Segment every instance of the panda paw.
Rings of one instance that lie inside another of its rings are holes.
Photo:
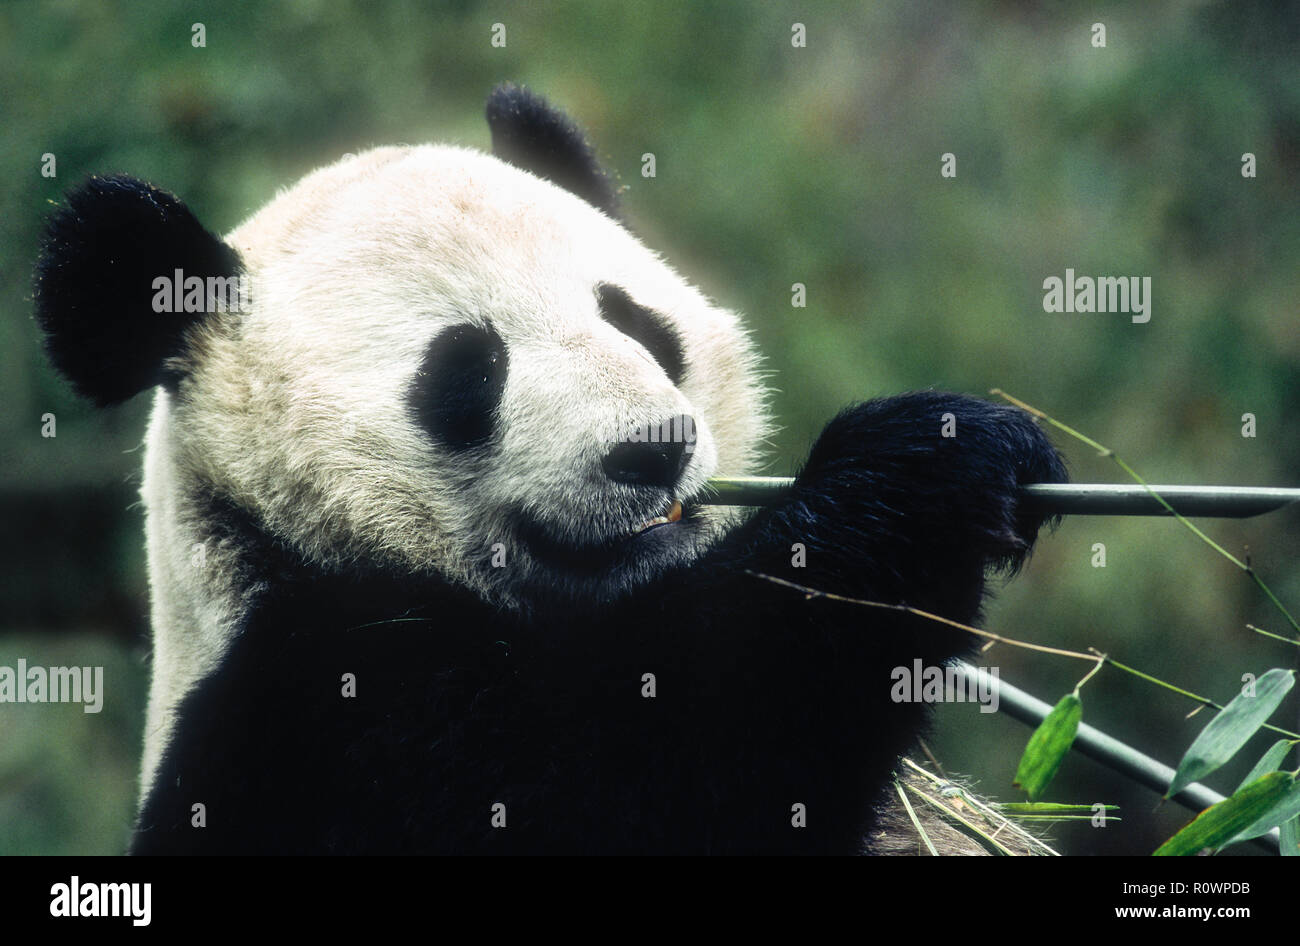
[[[1068,479],[1062,459],[1034,418],[1020,409],[962,395],[925,391],[865,402],[845,410],[829,423],[819,438],[796,485],[803,501],[827,500],[827,511],[837,517],[852,516],[860,529],[893,535],[914,554],[931,544],[941,555],[957,547],[974,552],[985,567],[1016,569],[1021,564],[1043,524],[1053,519],[1020,503],[1020,486],[1031,483],[1061,483]]]

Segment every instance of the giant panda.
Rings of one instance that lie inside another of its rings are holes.
[[[134,853],[867,853],[896,760],[926,724],[925,706],[891,700],[891,667],[939,664],[969,648],[967,636],[936,623],[802,593],[770,578],[853,598],[912,605],[961,622],[977,621],[990,572],[1020,566],[1044,520],[1016,503],[1019,484],[1064,480],[1061,459],[1028,414],[965,396],[924,390],[847,407],[820,432],[786,499],[748,513],[701,503],[709,477],[756,472],[770,425],[759,359],[737,316],[709,301],[633,235],[620,218],[616,190],[580,129],[537,94],[505,85],[487,103],[493,154],[453,146],[379,147],[306,175],[223,239],[209,232],[177,197],[131,177],[91,177],[50,218],[34,280],[35,309],[52,362],[81,394],[104,406],[155,388],[142,483],[152,603],[153,658]],[[246,280],[243,305],[169,306],[157,287],[182,278]]]

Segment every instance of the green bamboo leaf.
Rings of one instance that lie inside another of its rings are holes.
[[[1063,697],[1031,736],[1017,769],[1014,784],[1024,790],[1031,801],[1036,801],[1054,777],[1074,741],[1082,715],[1081,701],[1075,692]]]
[[[1194,855],[1207,848],[1214,849],[1219,848],[1262,817],[1290,792],[1295,784],[1294,776],[1285,772],[1273,772],[1264,775],[1223,801],[1208,808],[1154,852],[1156,856],[1181,856]]]
[[[1064,814],[1073,814],[1078,813],[1091,814],[1095,807],[1090,804],[1038,803],[997,803],[995,807],[1004,814],[1015,815]],[[1103,810],[1108,811],[1119,811],[1119,805],[1104,805]]]
[[[1300,783],[1293,785],[1290,791],[1254,823],[1234,837],[1230,843],[1249,840],[1261,836],[1300,815]]]
[[[1280,826],[1280,854],[1284,856],[1300,856],[1300,818],[1294,818]]]
[[[1272,771],[1276,771],[1280,769],[1283,760],[1291,748],[1292,742],[1284,739],[1275,743],[1256,764],[1238,786],[1239,790],[1262,775]]]
[[[1092,822],[1095,816],[1091,814],[1085,815],[1066,815],[1032,814],[1018,815],[1011,816],[1017,822],[1029,822],[1038,821],[1054,823],[1066,821],[1083,821]],[[1118,816],[1107,816],[1106,823],[1114,822],[1119,823],[1123,820]]]
[[[1256,680],[1254,697],[1240,694],[1212,719],[1196,738],[1181,760],[1165,798],[1175,795],[1185,787],[1213,772],[1231,759],[1272,714],[1295,683],[1294,671],[1273,668]]]

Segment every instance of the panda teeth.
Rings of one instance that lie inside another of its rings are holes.
[[[674,500],[666,511],[664,515],[658,516],[636,527],[631,531],[634,536],[652,527],[676,522],[681,519],[683,510],[680,501]]]

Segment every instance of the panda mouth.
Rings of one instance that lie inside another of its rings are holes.
[[[631,535],[639,535],[650,531],[659,527],[680,521],[683,514],[683,508],[680,500],[674,499],[664,513],[649,520],[631,529]]]
[[[528,516],[520,515],[516,525],[519,536],[539,558],[550,564],[583,572],[595,572],[623,566],[642,555],[673,546],[676,541],[675,533],[682,528],[694,533],[696,520],[695,508],[673,498],[662,513],[631,528],[624,526],[617,531],[592,539],[577,539],[559,534],[551,527]]]

